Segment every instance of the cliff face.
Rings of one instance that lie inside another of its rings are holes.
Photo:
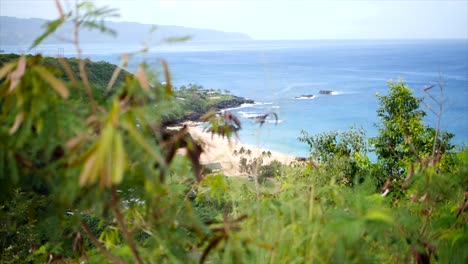
[[[81,43],[106,43],[129,44],[141,44],[148,36],[153,25],[130,22],[113,22],[109,21],[105,23],[109,28],[115,30],[118,34],[116,37],[105,35],[97,31],[91,31],[83,29],[80,36]],[[0,44],[7,45],[30,45],[44,30],[43,25],[48,21],[41,19],[23,19],[11,17],[0,16]],[[191,28],[178,26],[170,26],[160,25],[152,36],[153,41],[157,43],[172,37],[181,37],[190,36],[192,41],[228,41],[251,40],[249,36],[243,33],[225,32],[215,30]],[[48,38],[42,43],[47,44],[58,44],[64,42],[59,38],[67,39],[71,39],[73,24],[67,23],[57,30],[54,34],[60,38],[55,37]]]

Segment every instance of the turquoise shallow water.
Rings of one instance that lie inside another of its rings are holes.
[[[422,88],[440,81],[444,84],[445,98],[445,110],[442,121],[442,128],[457,135],[454,142],[458,144],[468,143],[468,40],[388,40],[362,41],[257,41],[226,43],[189,43],[182,45],[155,47],[146,56],[148,62],[157,64],[158,59],[165,58],[168,62],[176,85],[194,83],[202,85],[206,88],[224,89],[230,90],[233,94],[254,99],[257,104],[231,110],[242,118],[244,128],[240,133],[241,140],[246,143],[258,145],[265,148],[302,156],[307,155],[308,147],[297,140],[302,129],[312,134],[333,130],[343,130],[352,126],[363,127],[369,136],[375,135],[376,111],[378,104],[375,93],[385,94],[387,89],[387,81],[401,79],[415,90],[416,95],[423,96]],[[120,52],[136,50],[138,48],[119,45],[88,45],[83,46],[85,54],[93,60],[102,60],[118,64]],[[269,111],[273,111],[279,114],[280,124],[267,123],[261,128],[248,118]],[[33,51],[54,55],[58,52],[72,57],[73,47],[61,45],[45,45]],[[0,47],[6,51],[20,52],[25,50],[24,47]],[[131,60],[128,70],[133,71],[141,57],[136,57]],[[435,124],[435,117],[429,113],[425,121],[429,124]],[[320,95],[319,90],[329,90],[336,91],[331,95]],[[315,97],[306,99],[296,99],[295,97],[311,94]]]

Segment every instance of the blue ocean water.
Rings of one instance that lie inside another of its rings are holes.
[[[239,133],[241,141],[269,149],[301,156],[307,156],[308,146],[297,140],[302,129],[312,134],[334,130],[346,130],[352,126],[363,127],[369,136],[376,136],[376,130],[378,101],[375,94],[387,94],[389,80],[402,80],[412,88],[417,96],[426,97],[421,88],[441,82],[444,87],[444,109],[441,128],[455,134],[454,143],[462,145],[468,142],[468,40],[310,40],[304,41],[257,41],[222,43],[190,43],[172,46],[161,46],[153,48],[144,56],[149,63],[157,65],[160,58],[168,60],[174,84],[181,85],[192,83],[215,89],[228,90],[237,95],[253,99],[258,103],[231,110],[242,118],[244,129]],[[84,53],[93,60],[102,60],[117,64],[120,60],[119,54],[124,51],[133,51],[138,48],[118,45],[83,45]],[[277,124],[267,123],[260,127],[247,117],[275,111],[281,121]],[[72,54],[73,48],[48,45],[33,51],[52,54],[58,50],[67,56]],[[131,60],[128,69],[133,72],[142,56],[136,56]],[[427,110],[426,124],[435,126],[436,117]],[[318,94],[321,89],[334,91],[332,95]],[[294,97],[313,94],[314,98],[298,99]],[[7,51],[18,51],[19,47],[2,47]],[[433,94],[438,96],[437,90],[433,88]],[[430,98],[426,98],[426,102],[431,104]]]

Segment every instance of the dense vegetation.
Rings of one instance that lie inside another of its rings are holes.
[[[86,74],[89,81],[93,85],[95,90],[100,91],[104,94],[109,81],[117,66],[103,61],[95,62],[85,59],[86,67]],[[41,63],[50,67],[60,69],[57,73],[58,78],[66,82],[70,82],[70,75],[66,71],[69,70],[75,73],[75,74],[79,72],[78,67],[78,62],[76,58],[58,58],[46,57],[41,59]],[[20,55],[16,54],[0,54],[0,66],[2,66],[10,61],[19,59]],[[130,74],[123,69],[116,77],[115,83],[118,85],[124,81],[125,76]],[[69,69],[65,69],[63,65],[68,65]]]
[[[180,123],[184,121],[200,121],[204,114],[212,110],[219,110],[236,107],[246,103],[253,103],[253,101],[248,99],[231,95],[229,91],[224,91],[212,89],[204,89],[202,86],[194,84],[188,84],[187,86],[183,85],[177,89],[173,89],[173,100],[169,100],[166,109],[161,109],[163,117],[162,124],[171,124]]]
[[[172,97],[161,104],[168,104],[168,107],[160,109],[163,124],[168,125],[175,125],[187,120],[192,121],[199,121],[203,114],[211,110],[220,110],[226,108],[237,107],[244,103],[253,103],[253,101],[244,98],[231,95],[229,91],[224,91],[212,89],[205,89],[202,85],[189,84],[173,88]],[[113,77],[114,72],[119,69],[114,81],[114,86],[119,87],[124,81],[126,76],[131,74],[117,66],[103,61],[95,62],[85,59],[86,69],[86,75],[90,84],[93,88],[93,95],[98,98],[104,100],[110,97],[111,93],[107,88],[110,81]],[[77,58],[67,58],[37,57],[43,65],[52,68],[57,69],[56,76],[60,79],[67,83],[76,82],[76,80],[71,80],[68,70],[74,74],[79,73]],[[0,68],[8,62],[19,59],[20,55],[16,54],[0,54]],[[72,95],[72,100],[77,98]],[[26,57],[34,57],[30,55]]]
[[[120,71],[117,67],[97,84],[86,76],[93,73],[79,56],[54,65],[41,56],[15,56],[5,61],[0,69],[0,258],[1,263],[30,263],[86,261],[93,263],[191,263],[195,262],[228,263],[402,263],[468,263],[468,219],[468,151],[450,146],[451,135],[424,125],[420,99],[403,82],[389,83],[388,95],[379,95],[380,107],[377,112],[380,119],[378,136],[369,140],[361,129],[312,135],[304,131],[300,139],[311,147],[310,159],[286,164],[272,163],[271,167],[249,166],[253,163],[264,165],[256,159],[248,157],[243,164],[255,181],[203,173],[199,159],[202,148],[182,130],[167,139],[157,130],[170,113],[179,111],[180,104],[198,99],[187,95],[185,89],[173,90],[169,70],[164,60],[161,64],[162,79],[147,71],[144,61],[133,75],[125,74],[119,83],[111,77]],[[75,26],[95,27],[91,16],[78,14],[105,14],[107,9],[98,9],[86,2],[81,11],[65,15],[48,25],[48,34],[68,19],[74,18]],[[226,114],[216,120],[227,125],[233,117]],[[186,155],[174,155],[174,148],[187,147]],[[376,161],[367,158],[370,151],[376,152]],[[193,104],[193,112],[204,110]],[[209,98],[215,103],[224,98]]]

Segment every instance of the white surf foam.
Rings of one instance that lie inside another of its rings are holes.
[[[311,96],[305,96],[295,97],[292,99],[301,100],[311,100],[316,98],[315,94],[314,96],[310,97]]]
[[[274,120],[266,120],[267,123],[274,123],[272,124],[279,123],[277,124],[283,123],[283,120],[280,120],[280,119],[276,121],[277,120],[272,119]]]
[[[229,111],[241,109],[250,107],[254,107],[256,105],[254,104],[244,103],[246,104],[241,104],[240,106],[231,108],[227,108],[222,111]]]
[[[240,111],[237,113],[241,115],[241,117],[251,119],[255,118],[261,115],[260,113],[252,112],[248,112]]]

